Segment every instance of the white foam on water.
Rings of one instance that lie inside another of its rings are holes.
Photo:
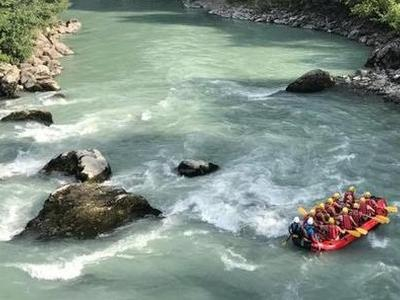
[[[283,294],[283,299],[292,300],[294,299],[299,300],[303,299],[303,297],[301,297],[299,291],[300,283],[296,281],[295,282],[291,282],[289,283],[285,286],[285,290]]]
[[[62,258],[55,262],[47,263],[25,263],[7,264],[7,266],[20,269],[28,273],[32,278],[44,280],[70,280],[81,276],[85,268],[90,265],[96,264],[110,258],[122,255],[126,250],[135,249],[146,253],[150,252],[146,249],[151,241],[166,238],[166,236],[162,233],[169,228],[172,224],[171,220],[165,219],[163,221],[163,226],[149,232],[127,237],[120,240],[103,250],[99,250],[89,254],[76,256],[71,259]]]
[[[24,125],[16,125],[15,128],[17,132],[17,138],[31,138],[35,141],[39,143],[49,143],[58,141],[66,139],[71,137],[82,136],[95,133],[99,130],[99,126],[96,124],[96,120],[90,119],[74,124],[62,125],[53,125],[49,127],[44,125],[32,122],[29,122]]]
[[[190,193],[186,199],[177,202],[172,209],[171,214],[178,214],[186,212],[192,213],[203,221],[211,224],[219,228],[236,233],[240,232],[244,228],[252,228],[257,234],[264,235],[268,237],[279,237],[286,233],[288,219],[283,216],[279,205],[288,200],[281,197],[282,193],[280,189],[272,184],[267,171],[264,171],[258,175],[254,176],[255,170],[254,166],[240,164],[232,170],[228,172],[217,174],[207,182],[201,185],[201,188]],[[278,204],[277,208],[269,205],[270,203]]]
[[[148,110],[144,111],[141,115],[141,120],[144,121],[148,121],[152,119],[152,115],[151,111]]]
[[[8,241],[12,239],[15,235],[22,231],[26,223],[29,218],[30,213],[33,203],[32,199],[26,196],[29,191],[22,189],[15,189],[14,186],[8,186],[4,187],[11,190],[6,197],[2,197],[0,204],[0,241]],[[27,190],[31,190],[31,186],[30,188]]]
[[[385,237],[381,238],[378,237],[375,232],[372,232],[368,234],[368,240],[372,248],[387,248],[389,244],[390,241],[389,238]]]
[[[220,258],[224,265],[227,271],[231,271],[235,269],[238,269],[250,272],[255,271],[259,266],[248,262],[246,258],[230,249],[226,249],[223,253],[222,251]]]
[[[30,176],[36,174],[44,164],[44,161],[31,157],[29,152],[25,152],[19,151],[17,156],[13,162],[7,163],[0,163],[0,179],[12,177],[18,175],[23,175]]]
[[[205,230],[187,230],[183,232],[183,235],[189,237],[197,235],[205,235],[209,233],[209,231]]]

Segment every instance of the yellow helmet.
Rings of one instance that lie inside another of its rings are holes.
[[[345,206],[342,210],[343,213],[346,214],[348,213],[348,208],[346,207]]]
[[[368,199],[368,198],[372,198],[370,197],[372,196],[370,192],[365,192],[364,195],[364,197]]]
[[[331,197],[327,199],[327,203],[329,204],[333,204],[334,203],[334,199]]]
[[[354,209],[359,209],[359,207],[360,207],[358,203],[354,203],[353,206]]]
[[[319,208],[324,209],[325,209],[325,207],[324,203],[320,203],[319,206]]]
[[[314,208],[310,210],[310,213],[311,215],[315,215],[316,214],[316,210]]]
[[[339,192],[335,192],[332,197],[333,198],[337,200],[338,200],[342,197],[341,196]]]
[[[351,186],[348,188],[348,192],[353,192],[353,194],[356,190],[355,186]]]
[[[328,224],[335,224],[335,222],[334,218],[330,217],[328,222],[330,223]]]

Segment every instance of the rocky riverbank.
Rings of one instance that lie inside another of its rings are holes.
[[[228,4],[225,0],[184,0],[184,5],[189,8],[202,8],[208,10],[210,14],[218,15],[223,17],[246,20],[263,23],[270,23],[334,33],[373,47],[371,55],[363,69],[358,70],[353,74],[337,77],[336,84],[360,92],[381,95],[387,100],[400,103],[400,36],[386,27],[349,15],[341,5],[339,1],[328,4],[300,9],[289,10],[277,8],[272,8],[267,10],[239,5]]]
[[[79,21],[73,19],[65,22],[61,22],[56,26],[52,28],[48,28],[43,32],[39,33],[35,42],[35,47],[32,56],[25,62],[18,65],[14,65],[6,63],[0,63],[0,97],[12,98],[17,97],[20,91],[27,91],[31,92],[42,91],[58,91],[60,87],[55,79],[62,71],[62,67],[59,61],[61,57],[73,54],[73,51],[61,41],[61,37],[65,34],[70,34],[75,33],[82,27]]]

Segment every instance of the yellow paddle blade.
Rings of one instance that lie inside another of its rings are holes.
[[[387,205],[386,210],[391,213],[396,213],[398,212],[398,208],[395,206],[388,206]]]
[[[378,216],[375,216],[375,219],[382,221],[382,223],[386,223],[386,224],[390,222],[390,219],[388,217],[380,215],[376,215]]]
[[[300,207],[298,209],[298,213],[303,216],[306,216],[308,214],[306,210],[304,208]]]
[[[363,235],[367,235],[368,233],[369,232],[365,229],[361,228],[356,228],[356,231]]]
[[[381,219],[377,217],[371,217],[371,219],[381,224],[387,224],[387,221]]]
[[[358,238],[361,237],[361,233],[357,232],[359,231],[353,230],[346,230],[346,232],[347,232],[351,235]]]

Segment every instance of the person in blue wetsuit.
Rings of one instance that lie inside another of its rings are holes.
[[[310,216],[307,220],[306,224],[304,226],[304,236],[309,240],[318,242],[318,238],[316,232],[316,230],[314,224],[314,219],[311,217]]]

